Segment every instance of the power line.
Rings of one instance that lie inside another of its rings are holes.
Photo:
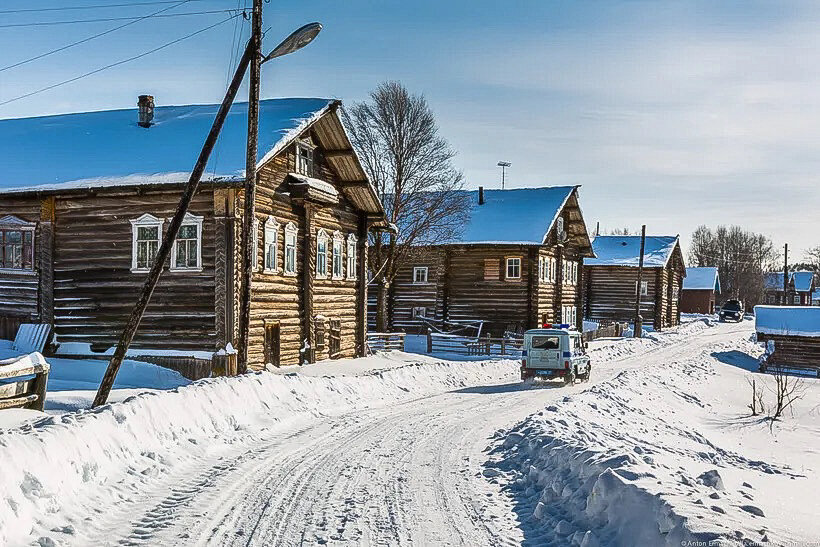
[[[43,12],[77,10],[86,10],[125,7],[137,7],[153,5],[173,4],[180,0],[158,0],[156,1],[139,2],[97,5],[72,6],[37,8],[28,8],[0,10],[0,14],[20,13]],[[186,0],[192,2],[210,1],[208,0]]]
[[[98,73],[103,71],[141,58],[161,50],[225,23],[240,15],[235,14],[218,22],[152,49],[142,53],[123,60],[118,61],[86,73],[42,88],[7,100],[0,103],[1,106],[32,96],[81,79]]]
[[[0,68],[0,72],[11,69],[48,56],[68,49],[106,35],[144,20],[155,16],[186,3],[200,0],[173,0],[173,5],[159,10],[150,14],[129,22],[77,41],[55,49]]]
[[[75,20],[51,21],[44,21],[24,23],[13,23],[0,25],[0,28],[13,28],[43,26],[52,26],[70,24],[105,22],[132,20],[138,20],[144,18],[140,16],[135,17],[115,17]],[[232,13],[236,11],[232,9],[223,9],[221,10],[209,10],[194,12],[188,12],[171,14],[157,15],[154,17],[161,18],[165,18],[224,13]]]

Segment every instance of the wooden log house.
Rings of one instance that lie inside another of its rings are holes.
[[[578,199],[578,186],[499,190],[480,190],[467,192],[471,205],[468,222],[459,238],[448,243],[414,248],[412,257],[400,271],[391,287],[389,310],[393,327],[408,331],[426,330],[426,320],[443,321],[485,321],[483,332],[501,336],[505,332],[520,332],[544,323],[563,322],[581,327],[582,259],[593,256],[590,241]]]
[[[813,305],[813,295],[815,288],[815,274],[810,271],[797,271],[789,273],[788,282],[784,293],[784,273],[780,272],[769,272],[764,274],[763,287],[763,303],[770,305],[784,305],[807,306]]]
[[[586,284],[584,302],[585,318],[591,321],[634,321],[637,290],[640,290],[640,311],[643,318],[643,325],[658,330],[680,323],[680,291],[686,272],[678,236],[646,236],[644,255],[644,267],[640,287],[638,287],[638,272],[641,236],[597,236],[592,243],[596,258],[584,261],[584,272]]]
[[[115,346],[219,105],[156,107],[143,96],[140,109],[85,113],[0,121],[3,144],[0,154],[0,286],[0,325],[10,332],[19,321],[52,324],[59,354],[98,353]],[[366,337],[366,259],[368,230],[383,221],[383,209],[356,156],[338,116],[339,101],[326,99],[274,99],[261,101],[257,199],[254,232],[257,254],[254,266],[249,354],[252,368],[364,354]],[[240,246],[247,103],[234,104],[200,189],[191,206],[165,270],[132,345],[133,353],[169,357],[213,352],[236,342],[241,259]]]
[[[686,271],[686,276],[683,283],[680,306],[683,313],[715,314],[716,295],[720,293],[720,283],[717,267],[688,267]]]

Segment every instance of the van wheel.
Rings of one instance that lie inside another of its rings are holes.
[[[564,377],[565,381],[565,385],[574,385],[577,374],[577,371],[578,370],[574,369],[571,371]]]
[[[591,365],[587,365],[587,368],[585,373],[583,376],[583,380],[584,382],[588,382],[590,379],[591,369]]]

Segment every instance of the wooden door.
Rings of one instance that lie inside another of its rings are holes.
[[[265,332],[264,351],[265,363],[278,367],[280,366],[281,343],[280,338],[280,325],[277,321],[276,323],[265,323]]]

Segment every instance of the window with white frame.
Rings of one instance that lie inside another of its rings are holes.
[[[573,306],[568,306],[564,305],[566,306],[562,306],[561,322],[565,324],[575,325],[577,320],[577,307]]]
[[[555,283],[557,279],[557,259],[555,258],[551,258],[550,279],[552,283]]]
[[[259,268],[259,229],[260,219],[254,219],[251,230],[252,232],[251,236],[252,240],[253,251],[252,256],[252,270],[257,271]]]
[[[538,276],[539,282],[546,282],[546,257],[539,256],[539,261],[538,263],[539,267],[538,272]]]
[[[796,304],[801,304],[801,295],[797,294],[795,294],[793,298],[793,303]]]
[[[301,174],[312,177],[314,174],[314,147],[309,143],[305,141],[299,141],[296,145],[296,171]]]
[[[564,230],[564,221],[563,217],[559,217],[557,220],[556,226],[557,232],[559,235],[563,234]]]
[[[344,240],[342,234],[337,231],[333,233],[332,256],[332,275],[333,279],[343,279],[343,250]]]
[[[171,271],[191,270],[198,271],[202,270],[201,255],[201,249],[203,217],[186,213],[172,248],[171,261]]]
[[[508,257],[506,260],[506,279],[512,280],[521,279],[521,257]]]
[[[12,270],[16,272],[34,272],[34,237],[36,224],[27,222],[11,215],[0,218],[0,270]]]
[[[428,267],[424,266],[418,266],[413,268],[413,284],[423,284],[428,282]]]
[[[641,281],[640,290],[640,296],[648,296],[648,281]],[[635,288],[637,292],[637,282],[636,280],[636,284]]]
[[[296,275],[297,266],[297,238],[298,230],[293,222],[289,222],[285,227],[284,275]]]
[[[413,307],[412,310],[412,318],[422,318],[426,317],[426,307]]]
[[[677,300],[679,297],[679,288],[678,286],[674,286],[672,289],[672,298],[673,300]]]
[[[357,237],[351,233],[347,237],[346,249],[347,275],[347,279],[356,279],[357,275]]]
[[[279,224],[273,216],[269,216],[266,220],[264,226],[264,260],[263,267],[264,271],[270,273],[278,271],[278,242]]]
[[[152,266],[157,254],[162,233],[163,220],[147,213],[137,218],[130,221],[132,225],[132,263],[131,272],[138,272],[148,271]]]
[[[326,233],[323,229],[320,229],[317,234],[316,251],[316,278],[327,278],[327,265],[328,243],[328,237]]]

